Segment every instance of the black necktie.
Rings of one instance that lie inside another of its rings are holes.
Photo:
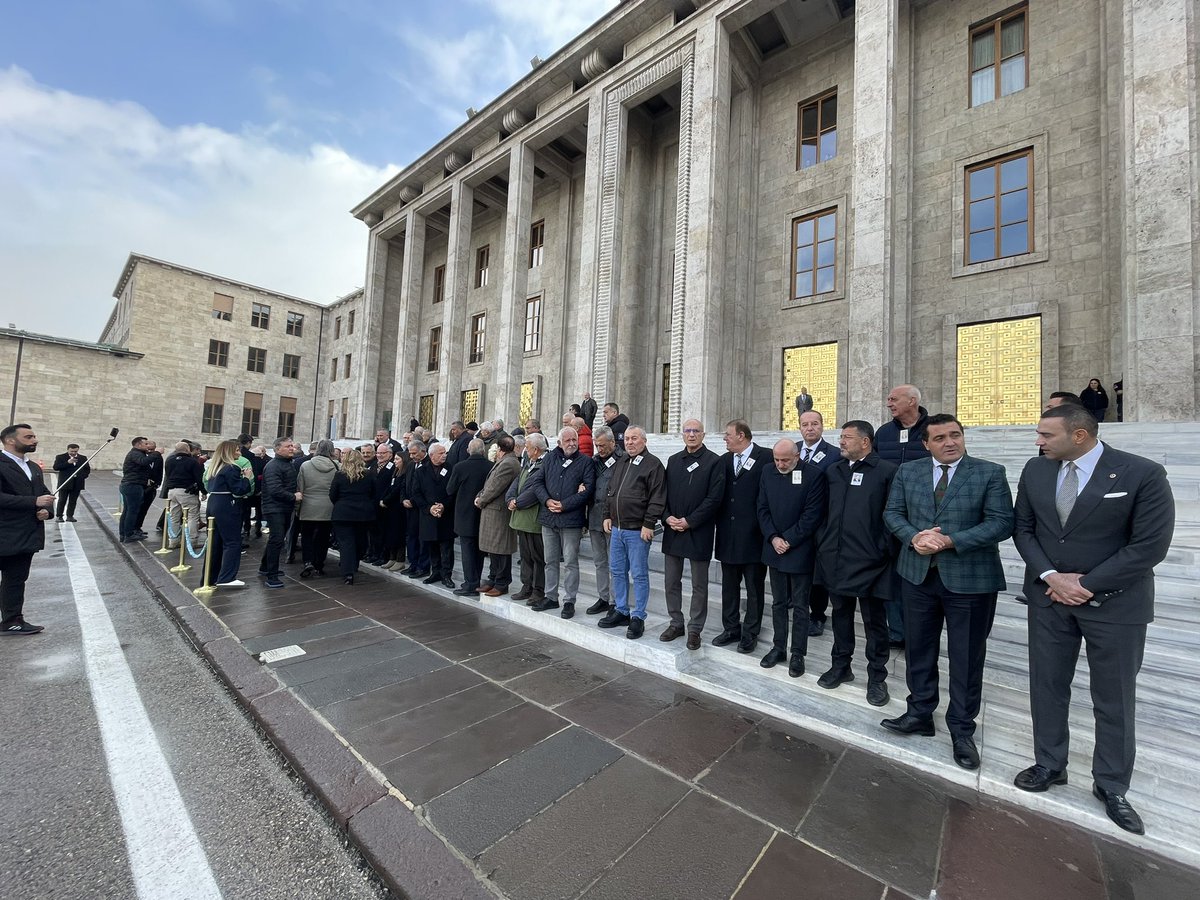
[[[802,462],[808,462],[811,455],[811,451],[808,447],[804,447],[802,455]]]
[[[939,468],[943,471],[935,487],[934,494],[936,507],[941,505],[948,487],[950,466],[947,464],[939,464]]]

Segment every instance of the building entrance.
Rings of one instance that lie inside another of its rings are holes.
[[[827,427],[837,427],[838,398],[837,393],[838,347],[837,342],[819,344],[783,349],[783,392],[781,400],[781,429],[787,431],[799,431],[799,415],[795,399],[805,387],[813,400],[813,409],[821,413]]]
[[[1042,408],[1041,389],[1041,349],[1040,316],[959,326],[957,333],[957,415],[964,426],[985,425],[1023,425],[1037,422]]]

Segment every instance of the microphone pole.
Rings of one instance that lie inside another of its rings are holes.
[[[97,455],[118,436],[119,428],[113,427],[107,440],[91,454],[85,458],[83,464],[77,467],[74,472],[58,486],[52,493],[55,495],[74,479],[79,472]]]

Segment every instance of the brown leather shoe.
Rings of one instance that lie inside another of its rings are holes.
[[[692,651],[700,649],[701,645],[701,633],[695,631],[688,633],[686,645],[687,649]]]
[[[505,595],[508,591],[494,587],[490,587],[487,591],[483,592],[485,596],[494,597],[499,597]]]
[[[673,624],[669,624],[665,630],[659,635],[659,640],[663,642],[669,642],[681,637],[685,633],[685,629],[681,626]]]
[[[481,594],[486,594],[493,589],[493,585],[489,584],[482,584],[478,587],[477,592]]]

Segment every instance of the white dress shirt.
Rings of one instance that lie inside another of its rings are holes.
[[[28,479],[32,482],[32,471],[29,463],[23,456],[19,456],[5,449],[2,453],[18,464],[25,473]]]

